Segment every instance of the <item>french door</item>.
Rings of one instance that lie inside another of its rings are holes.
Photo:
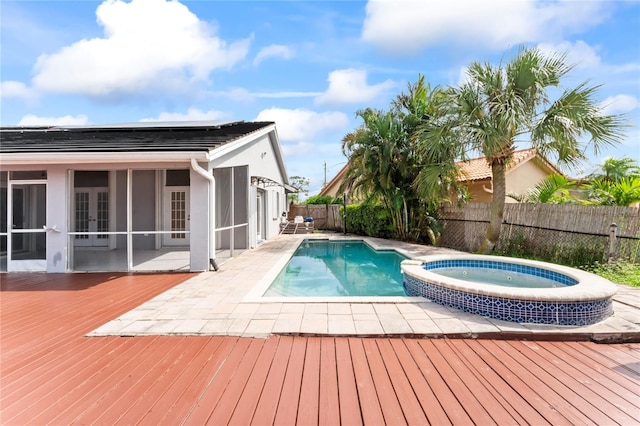
[[[170,232],[163,234],[163,245],[168,246],[188,246],[190,242],[189,233],[190,212],[189,211],[189,198],[190,188],[187,186],[182,187],[176,186],[169,186],[164,188],[164,212],[163,229]]]
[[[75,246],[82,247],[103,247],[108,246],[109,238],[108,234],[97,234],[100,232],[109,232],[109,192],[108,188],[95,188],[97,187],[85,188],[75,188],[75,199],[74,232],[85,233],[88,234],[75,235],[74,240]]]

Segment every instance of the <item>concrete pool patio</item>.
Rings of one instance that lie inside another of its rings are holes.
[[[590,340],[604,342],[640,342],[640,289],[619,285],[613,302],[614,315],[603,322],[590,326],[576,327],[521,324],[487,318],[452,309],[418,298],[264,298],[260,295],[286,263],[301,240],[310,236],[292,235],[281,236],[222,264],[219,271],[201,273],[151,299],[132,310],[90,332],[87,336],[199,335],[224,335],[244,337],[267,337],[272,334],[314,336],[381,336],[475,338],[500,338],[550,340]],[[367,238],[368,242],[375,248],[393,248],[411,257],[450,252],[451,250],[392,241]],[[316,235],[312,238],[346,238],[338,234]]]

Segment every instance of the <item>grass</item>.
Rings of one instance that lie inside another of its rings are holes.
[[[610,265],[608,264],[597,263],[579,268],[588,271],[616,283],[629,285],[636,287],[640,287],[640,264],[629,263],[621,261]]]

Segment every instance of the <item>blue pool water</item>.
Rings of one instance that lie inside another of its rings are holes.
[[[286,266],[280,273],[263,296],[309,297],[384,296],[405,296],[400,263],[407,258],[395,251],[376,251],[362,241],[307,240],[300,245]]]
[[[508,271],[484,268],[465,268],[444,268],[432,269],[431,272],[448,277],[466,281],[509,287],[540,288],[549,288],[564,287],[565,285],[551,279],[519,272]]]
[[[423,266],[425,270],[448,277],[466,281],[509,287],[534,288],[552,288],[563,287],[577,284],[576,280],[566,275],[553,271],[533,266],[490,260],[449,259],[427,262]]]

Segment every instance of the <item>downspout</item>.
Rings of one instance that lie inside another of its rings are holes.
[[[209,230],[210,233],[209,238],[209,250],[208,248],[210,265],[216,272],[219,269],[215,259],[215,183],[215,179],[213,175],[199,165],[195,158],[191,158],[191,166],[194,171],[209,181],[209,201],[210,207],[208,216]]]

